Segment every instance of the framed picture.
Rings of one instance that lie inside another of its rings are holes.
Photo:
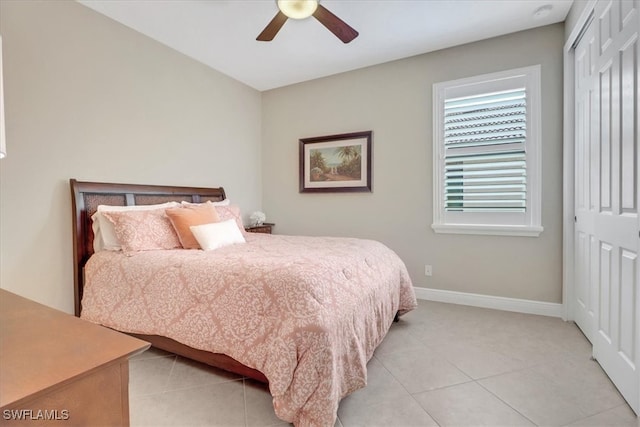
[[[371,192],[372,138],[372,131],[351,133],[300,139],[299,144],[300,154],[299,175],[300,192]]]

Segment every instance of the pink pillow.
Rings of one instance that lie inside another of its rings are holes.
[[[220,221],[224,221],[230,219],[234,219],[240,230],[243,235],[247,234],[244,227],[239,206],[235,205],[221,206],[216,205],[215,208],[218,214]]]
[[[169,219],[165,213],[165,209],[155,209],[142,211],[103,212],[104,216],[113,223],[116,236],[121,244],[123,252],[128,253],[139,251],[180,248],[181,244]]]

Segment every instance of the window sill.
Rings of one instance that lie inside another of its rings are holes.
[[[539,237],[543,230],[543,226],[505,226],[483,225],[457,224],[432,224],[432,227],[435,232],[441,234],[460,234],[483,235],[513,236],[532,237]]]

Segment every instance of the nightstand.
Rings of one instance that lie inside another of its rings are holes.
[[[273,223],[263,223],[262,225],[250,226],[244,228],[248,232],[257,233],[272,234],[272,228],[276,225]]]

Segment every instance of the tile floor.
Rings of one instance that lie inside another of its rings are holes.
[[[628,426],[639,427],[640,423],[596,362],[590,360],[591,346],[574,324],[553,318],[425,301],[420,301],[418,309],[408,314],[393,326],[368,365],[368,386],[343,399],[340,405],[336,426]],[[132,426],[288,426],[275,416],[267,389],[259,383],[153,349],[131,359],[130,368],[130,413]]]

